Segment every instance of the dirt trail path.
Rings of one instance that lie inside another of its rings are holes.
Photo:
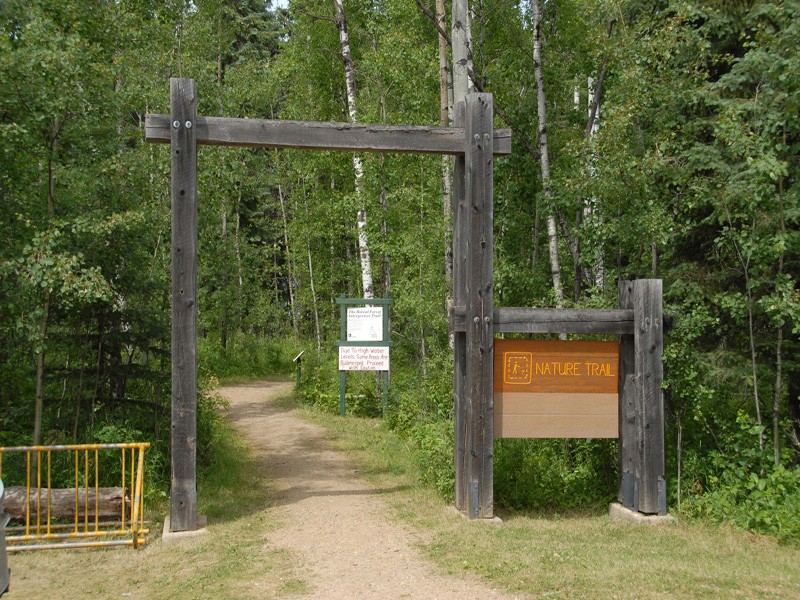
[[[339,599],[493,599],[510,598],[475,580],[467,580],[437,573],[435,565],[423,558],[413,546],[415,538],[410,530],[388,518],[388,508],[375,490],[361,478],[349,459],[329,447],[325,430],[300,419],[287,410],[274,405],[270,400],[289,390],[292,384],[268,382],[221,388],[221,393],[230,400],[229,419],[256,447],[274,491],[272,500],[281,527],[268,535],[267,543],[274,548],[289,550],[298,562],[298,574],[310,584],[311,590],[305,597]]]

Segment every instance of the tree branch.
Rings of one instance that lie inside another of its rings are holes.
[[[589,139],[596,120],[597,113],[603,90],[603,86],[609,57],[607,54],[603,60],[598,80],[596,92],[595,92],[590,109],[587,125],[584,136],[587,141]],[[614,20],[609,20],[607,24],[607,37],[611,37]]]
[[[450,37],[447,31],[439,25],[438,20],[434,12],[424,5],[421,0],[415,0],[417,5],[424,14],[431,22],[435,27],[440,35],[447,41],[448,46],[452,47],[452,42]]]
[[[309,12],[295,5],[292,5],[292,11],[302,14],[312,19],[324,21],[330,23],[336,24],[336,19],[328,16],[320,15],[316,15]]]

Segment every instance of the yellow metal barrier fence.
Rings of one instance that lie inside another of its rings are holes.
[[[144,543],[148,531],[144,517],[144,453],[150,443],[121,443],[41,446],[0,447],[0,478],[5,482],[5,509],[17,524],[6,528],[8,552],[42,549],[131,545],[135,548]],[[109,473],[119,466],[119,488],[101,486],[99,482],[109,483]],[[62,466],[69,462],[72,473],[52,472],[55,461]],[[9,481],[3,475],[4,458],[8,465]],[[24,464],[9,465],[17,454]],[[113,451],[119,452],[119,462],[109,470],[115,461]],[[52,487],[67,480],[69,487]],[[15,483],[25,483],[14,488]],[[115,506],[119,497],[119,509]]]

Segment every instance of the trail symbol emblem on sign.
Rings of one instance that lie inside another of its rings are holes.
[[[504,370],[504,382],[510,384],[524,385],[532,383],[532,353],[528,352],[506,352],[503,359],[505,367]]]

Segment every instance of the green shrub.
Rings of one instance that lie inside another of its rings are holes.
[[[198,342],[198,368],[201,374],[215,377],[223,382],[286,376],[294,371],[294,366],[292,360],[298,351],[299,344],[291,339],[264,337],[259,337],[252,335],[240,335],[229,338],[224,349],[215,337],[201,338]]]
[[[441,496],[449,501],[454,498],[455,478],[453,453],[454,441],[454,431],[453,422],[448,420],[440,420],[424,423],[419,423],[411,429],[410,435],[415,451],[414,455],[420,471],[423,482],[433,486]]]
[[[498,506],[514,509],[535,508],[572,508],[589,505],[604,504],[613,499],[617,483],[616,464],[617,444],[611,440],[585,440],[581,439],[555,440],[501,439],[495,441],[495,501]]]
[[[800,466],[774,465],[771,451],[765,452],[759,448],[758,437],[765,427],[754,424],[750,416],[740,413],[737,419],[737,428],[723,434],[720,445],[724,450],[713,450],[704,456],[690,455],[687,459],[687,471],[694,474],[685,485],[686,500],[681,509],[689,516],[705,517],[717,522],[728,522],[756,532],[774,535],[784,541],[800,542]]]

